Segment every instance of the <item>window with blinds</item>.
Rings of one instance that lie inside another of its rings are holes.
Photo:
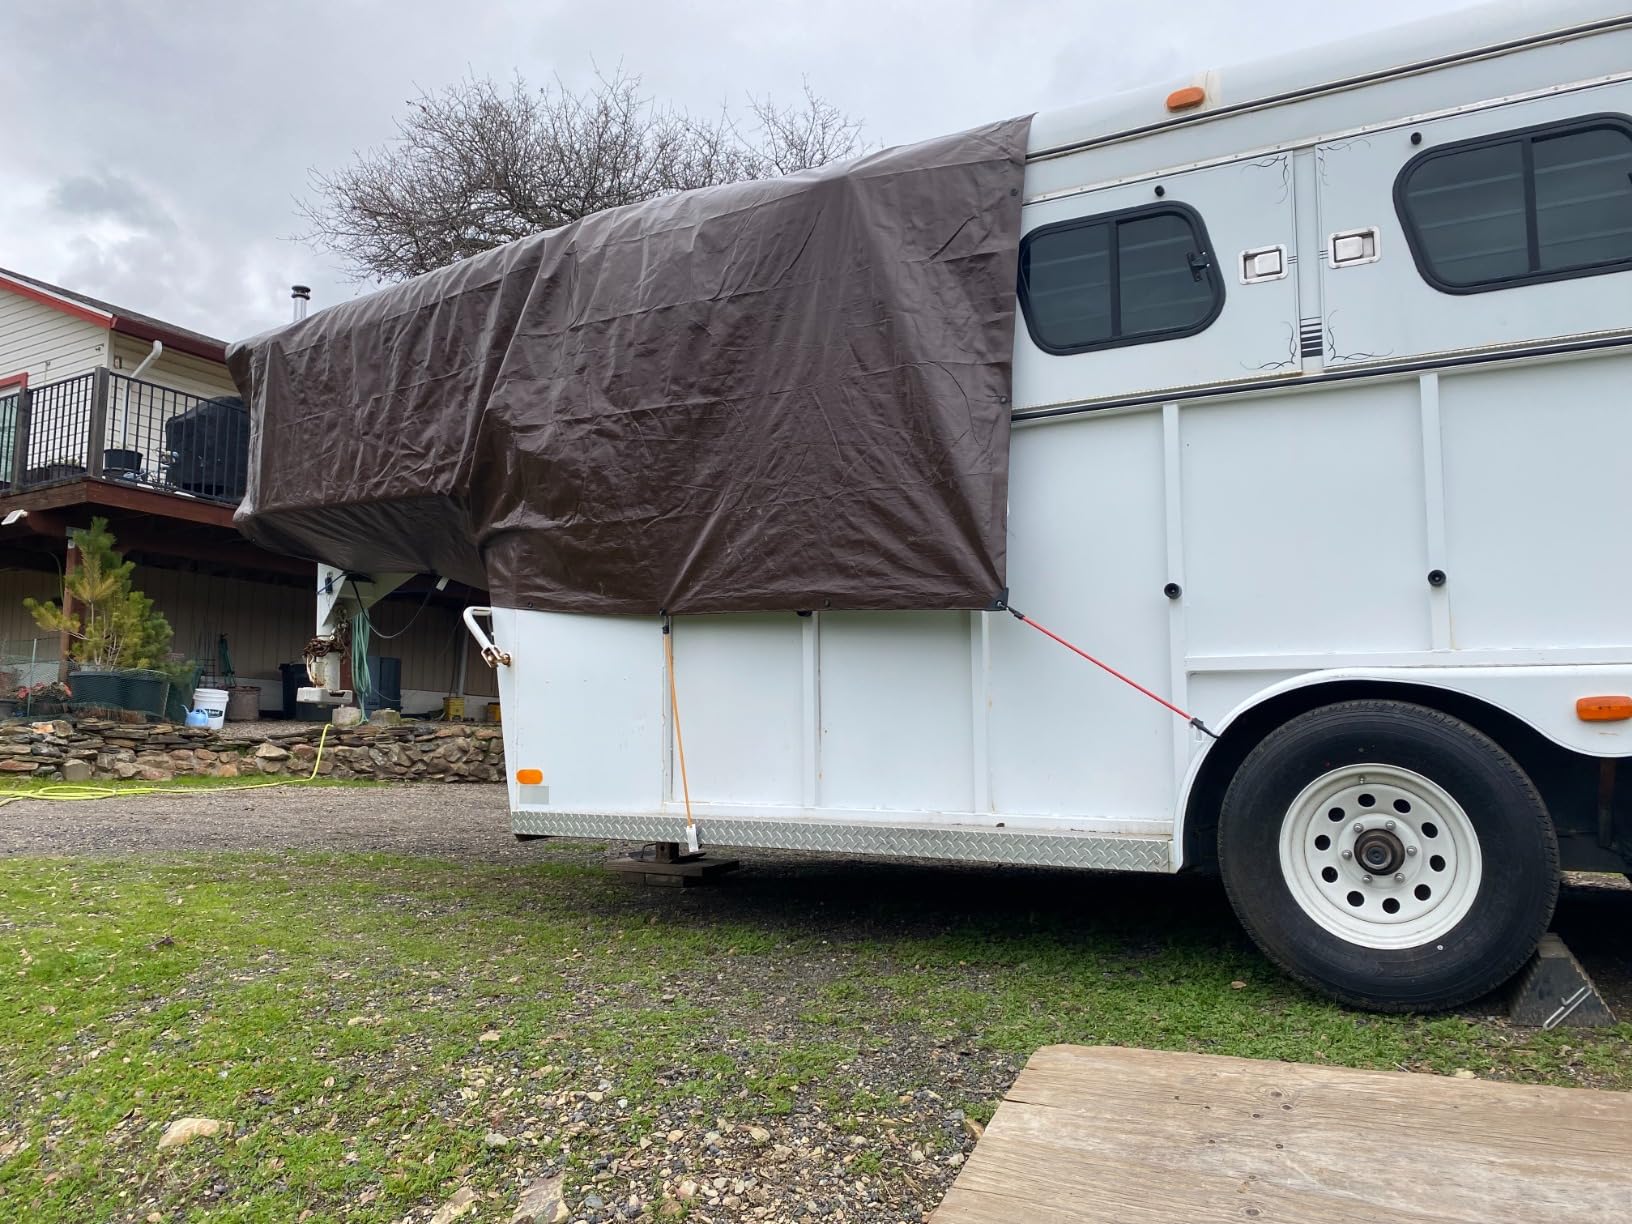
[[[1447,293],[1481,292],[1632,268],[1632,119],[1604,114],[1430,149],[1407,164],[1395,184],[1396,206],[1418,269],[1431,285]]]

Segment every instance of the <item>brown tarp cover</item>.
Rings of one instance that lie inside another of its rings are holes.
[[[360,572],[436,572],[488,590],[500,606],[606,613],[983,607],[1004,585],[1011,365],[1023,159],[1030,119],[1016,119],[798,175],[689,192],[606,212],[493,250],[232,346],[228,365],[253,415],[248,484],[237,524],[263,546]]]

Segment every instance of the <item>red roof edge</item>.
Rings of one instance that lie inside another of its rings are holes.
[[[110,322],[111,331],[142,340],[162,342],[167,350],[174,350],[207,360],[224,364],[226,359],[225,346],[221,344],[209,344],[195,337],[183,335],[155,325],[145,320],[132,319],[124,316],[114,316]]]
[[[114,317],[106,312],[99,311],[55,294],[50,293],[9,277],[0,277],[0,284],[7,290],[29,299],[42,303],[69,315],[106,328],[114,322]]]

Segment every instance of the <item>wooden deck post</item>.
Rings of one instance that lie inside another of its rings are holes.
[[[108,445],[108,411],[111,385],[110,372],[105,365],[95,368],[89,417],[86,473],[92,478],[100,478],[104,471],[105,452]]]
[[[13,449],[9,479],[13,490],[23,489],[27,463],[31,415],[31,393],[25,375],[18,388],[14,414],[12,434]]]

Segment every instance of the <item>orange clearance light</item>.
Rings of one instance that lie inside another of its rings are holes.
[[[1177,90],[1169,94],[1166,101],[1167,109],[1173,112],[1191,109],[1201,105],[1206,99],[1205,90],[1199,86],[1192,86]]]
[[[537,785],[542,783],[543,775],[541,770],[524,768],[516,771],[516,781],[523,785]]]
[[[1576,710],[1578,718],[1583,721],[1621,721],[1632,719],[1632,696],[1622,695],[1601,695],[1579,698],[1576,703]]]

